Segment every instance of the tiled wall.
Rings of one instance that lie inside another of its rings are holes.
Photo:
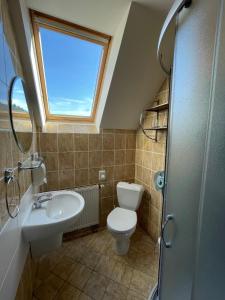
[[[139,221],[141,225],[151,236],[156,242],[160,234],[162,207],[162,193],[155,190],[153,179],[154,179],[154,175],[157,171],[164,170],[167,131],[158,132],[158,138],[157,142],[147,138],[143,133],[140,127],[137,132],[135,167],[135,180],[136,182],[144,185],[145,191],[139,212]],[[165,81],[155,98],[155,102],[153,105],[168,103],[169,90],[168,81]],[[149,112],[145,120],[144,125],[145,129],[156,125],[156,112]],[[159,125],[163,126],[167,124],[167,117],[168,111],[163,111],[159,113]],[[154,130],[151,134],[153,138],[155,134]]]
[[[5,197],[4,168],[14,168],[16,177],[19,179],[21,196],[22,199],[28,188],[31,184],[31,175],[29,171],[21,172],[18,176],[17,165],[18,161],[23,161],[36,149],[35,140],[35,133],[33,144],[29,153],[25,154],[21,153],[15,142],[10,125],[8,109],[8,92],[12,78],[17,75],[23,76],[22,69],[11,24],[6,0],[1,0],[0,3],[0,246],[0,262],[1,266],[0,271],[0,299],[13,299],[18,282],[20,272],[23,267],[24,259],[26,259],[27,251],[28,247],[23,244],[21,237],[21,229],[22,217],[14,219],[10,219],[6,209]],[[13,206],[10,211],[13,212],[18,201],[18,196],[19,192],[15,183],[9,186],[9,201]],[[31,290],[28,286],[30,280],[26,280],[28,285],[23,286],[23,293],[30,296],[30,298],[20,298],[23,299],[31,299]],[[20,287],[17,293],[20,293],[22,288]],[[30,190],[26,193],[30,197]],[[23,276],[28,276],[26,271]],[[19,250],[23,253],[18,254]],[[27,270],[27,263],[25,269]],[[16,270],[14,269],[16,264]],[[22,211],[24,212],[24,207]]]
[[[106,181],[102,190],[100,211],[101,219],[101,225],[105,224],[108,213],[112,210],[114,202],[116,203],[116,192],[115,187],[117,182],[121,180],[134,181],[135,167],[135,154],[136,132],[127,130],[104,130],[99,134],[79,134],[70,132],[66,133],[39,133],[39,147],[41,155],[45,161],[47,169],[47,186],[43,186],[42,191],[55,190],[95,184],[99,183],[98,174],[101,169],[106,170]]]
[[[126,130],[102,130],[100,134],[94,133],[86,133],[85,127],[89,132],[89,128],[84,126],[84,133],[79,134],[75,125],[65,124],[49,123],[46,132],[40,132],[38,135],[38,149],[46,164],[48,185],[42,187],[42,191],[49,191],[95,184],[99,183],[98,174],[99,170],[106,169],[107,178],[104,189],[102,190],[100,211],[101,219],[101,225],[105,225],[108,213],[112,210],[114,204],[117,205],[116,192],[116,185],[118,181],[123,180],[131,182],[135,181],[144,185],[146,190],[139,211],[139,222],[155,241],[159,236],[162,206],[162,200],[161,193],[155,190],[153,184],[153,177],[155,172],[164,169],[166,140],[166,131],[158,132],[158,141],[155,142],[146,138],[139,128],[138,131]],[[168,82],[166,81],[162,86],[159,92],[154,100],[160,104],[168,102]],[[148,113],[144,126],[155,126],[156,118],[156,113]],[[159,125],[167,125],[167,112],[159,112]]]
[[[8,92],[12,78],[17,75],[23,76],[22,71],[12,27],[11,25],[7,7],[7,1],[2,0],[0,3],[0,101],[0,155],[0,227],[0,231],[9,218],[6,210],[5,199],[4,169],[7,168],[15,168],[17,178],[18,174],[16,170],[18,161],[24,161],[35,149],[35,134],[33,144],[29,153],[22,154],[16,144],[11,129],[8,111],[6,109],[8,106]],[[31,179],[30,172],[26,171],[27,172],[20,172],[19,177],[21,192],[21,197],[31,184]],[[10,199],[18,199],[18,190],[15,185],[10,187]]]

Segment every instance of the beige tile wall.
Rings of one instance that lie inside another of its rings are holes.
[[[137,132],[136,141],[135,173],[135,180],[136,182],[144,185],[145,191],[139,212],[139,221],[141,225],[151,236],[156,242],[160,234],[162,206],[162,197],[161,192],[156,192],[153,181],[155,172],[162,170],[164,170],[167,132],[168,131],[158,132],[158,141],[156,142],[147,138],[143,133],[140,127]],[[169,90],[168,81],[165,81],[157,94],[153,105],[168,103]],[[156,125],[156,112],[149,112],[145,120],[144,127],[152,127]],[[167,117],[168,111],[163,111],[159,113],[159,125],[167,125]],[[151,136],[154,138],[155,132],[151,132]]]
[[[16,177],[19,179],[21,196],[26,192],[31,183],[31,173],[22,171],[18,175],[17,166],[18,161],[25,161],[36,148],[36,134],[34,134],[33,144],[28,154],[22,154],[16,144],[11,129],[8,112],[5,108],[8,104],[8,92],[12,78],[17,75],[23,76],[14,36],[8,13],[7,4],[7,0],[1,0],[0,3],[0,98],[3,105],[0,105],[0,232],[9,218],[6,208],[5,199],[5,193],[6,189],[4,181],[4,172],[5,168],[14,168]],[[31,271],[30,269],[31,261],[29,256],[26,264],[24,270],[16,299],[32,299]],[[15,205],[19,204],[19,198],[18,196],[19,192],[15,184],[11,184],[9,187],[9,201],[13,206],[11,212],[13,212]]]
[[[17,171],[17,164],[19,160],[23,161],[27,159],[31,152],[35,151],[36,137],[34,133],[34,141],[30,152],[26,154],[21,153],[14,140],[10,124],[8,111],[3,108],[8,106],[8,92],[12,78],[17,75],[23,76],[20,61],[16,47],[16,44],[12,27],[10,22],[6,0],[1,0],[0,3],[0,97],[2,105],[0,105],[0,231],[9,218],[6,208],[5,199],[5,185],[3,176],[5,168],[14,168],[16,177],[19,178],[21,193],[21,198],[31,183],[31,176],[30,172],[20,172],[19,177]],[[18,190],[15,183],[10,185],[9,194],[10,204],[18,204]],[[16,207],[12,206],[12,211]]]
[[[116,191],[115,187],[117,182],[121,180],[134,181],[135,167],[135,157],[136,131],[128,130],[104,130],[98,134],[79,134],[70,132],[66,133],[59,132],[57,133],[39,133],[38,140],[39,150],[46,163],[47,171],[47,185],[42,188],[43,191],[48,191],[97,184],[99,183],[98,174],[99,170],[105,169],[107,178],[101,193],[101,207],[100,205],[101,224],[105,225],[107,215],[111,211],[116,200]]]
[[[41,131],[47,133],[73,133],[92,134],[97,134],[98,132],[96,125],[91,123],[89,124],[85,123],[69,122],[71,123],[65,122],[61,122],[63,121],[58,122],[54,121],[47,121]]]

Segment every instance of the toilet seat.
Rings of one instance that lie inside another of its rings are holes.
[[[111,211],[107,218],[107,222],[108,228],[115,232],[121,233],[125,233],[129,232],[136,227],[137,221],[137,215],[135,211],[133,211],[119,207],[117,207]]]

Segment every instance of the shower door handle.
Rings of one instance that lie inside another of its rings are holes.
[[[166,241],[165,238],[165,231],[167,226],[169,222],[174,220],[174,215],[170,214],[168,216],[167,214],[165,221],[162,226],[162,235],[161,233],[163,243],[166,248],[171,248],[172,246],[172,238],[170,241]]]
[[[161,30],[161,32],[159,38],[157,50],[157,57],[161,67],[164,72],[168,75],[170,75],[170,70],[167,69],[163,63],[162,56],[162,42],[165,35],[171,23],[176,16],[184,7],[187,8],[191,5],[192,1],[193,0],[175,0],[169,12]]]

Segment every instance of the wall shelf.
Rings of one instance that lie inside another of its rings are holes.
[[[26,161],[22,162],[18,162],[18,169],[21,170],[31,170],[39,168],[43,162],[43,160],[40,156],[37,160],[32,160],[34,159],[28,158]]]
[[[162,111],[167,110],[169,109],[169,105],[168,103],[164,103],[162,104],[156,105],[150,108],[144,110],[141,115],[140,120],[140,126],[142,130],[146,137],[155,141],[156,142],[157,142],[158,136],[157,132],[159,131],[163,131],[167,130],[167,126],[159,126],[159,112]],[[156,112],[157,124],[158,125],[150,128],[144,128],[143,126],[145,117],[147,112]],[[148,134],[148,132],[155,131],[155,133],[154,137]]]
[[[150,112],[151,111],[156,112],[166,110],[169,108],[169,104],[167,103],[163,103],[165,104],[159,104],[161,105],[154,106],[150,108],[149,108],[145,110]]]
[[[162,130],[160,131],[164,130],[167,130],[167,126],[163,126],[161,127],[157,126],[157,127],[148,128],[144,128],[144,130],[149,131],[158,130]]]

